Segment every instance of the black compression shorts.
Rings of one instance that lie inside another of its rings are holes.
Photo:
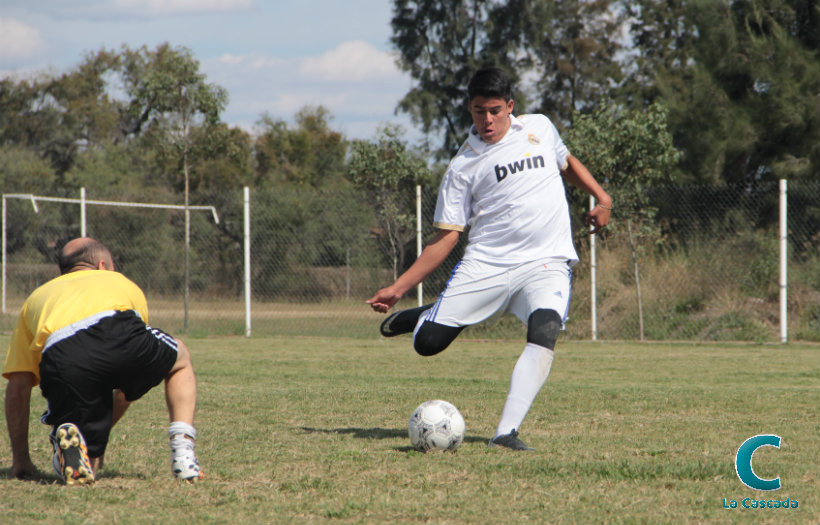
[[[162,331],[146,325],[135,312],[130,310],[117,312],[50,345],[44,351],[40,365],[41,390],[48,403],[48,409],[40,420],[54,427],[69,422],[77,424],[86,440],[90,457],[100,457],[104,453],[112,424],[114,388],[122,390],[129,401],[137,400],[167,376],[177,360],[177,341]]]

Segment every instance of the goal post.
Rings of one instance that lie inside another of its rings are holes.
[[[2,254],[2,314],[8,313],[6,303],[7,291],[7,199],[21,199],[30,201],[35,213],[39,213],[38,202],[50,202],[78,204],[80,208],[81,233],[84,237],[86,230],[86,205],[93,205],[138,208],[167,209],[172,210],[187,210],[210,211],[215,224],[219,224],[219,218],[215,206],[205,205],[179,205],[133,202],[110,201],[86,199],[85,188],[81,188],[81,199],[57,197],[37,196],[39,195],[16,193],[2,194],[2,246],[0,250]]]

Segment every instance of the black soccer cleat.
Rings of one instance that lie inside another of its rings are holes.
[[[407,333],[411,333],[415,328],[419,318],[422,313],[434,305],[432,303],[422,306],[395,312],[388,317],[381,323],[380,330],[381,335],[385,337],[392,337]]]
[[[517,430],[513,429],[510,433],[492,438],[488,444],[489,447],[500,446],[519,451],[532,451],[536,449],[527,446],[524,442],[519,439]]]

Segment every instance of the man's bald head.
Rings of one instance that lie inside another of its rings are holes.
[[[61,275],[75,271],[96,269],[114,270],[114,265],[112,255],[106,246],[95,239],[85,237],[71,240],[62,247],[58,254],[58,263]]]

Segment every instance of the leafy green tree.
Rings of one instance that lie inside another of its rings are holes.
[[[57,177],[52,166],[35,151],[20,145],[2,145],[0,149],[0,187],[3,193],[30,193],[36,195],[40,195],[48,193]],[[27,244],[33,244],[36,240],[37,229],[35,225],[38,218],[33,211],[30,202],[9,199],[7,202],[8,212],[5,217],[6,223],[7,253],[12,254]]]
[[[166,145],[174,149],[178,158],[186,196],[186,205],[190,184],[190,155],[193,141],[192,130],[199,125],[216,125],[219,121],[219,115],[226,105],[228,97],[227,92],[221,87],[207,83],[205,75],[199,72],[199,63],[188,48],[173,48],[165,42],[152,51],[144,46],[136,51],[126,49],[123,53],[123,75],[125,92],[130,99],[128,112],[140,122],[146,124],[167,139]]]
[[[7,190],[77,198],[79,186],[87,188],[92,199],[144,201],[148,191],[153,202],[177,203],[179,193],[196,191],[200,199],[207,196],[209,203],[230,211],[230,196],[240,185],[253,183],[253,143],[249,134],[219,122],[219,113],[227,100],[225,91],[206,82],[189,50],[163,45],[152,50],[123,48],[118,51],[101,50],[85,55],[77,66],[57,75],[42,75],[33,80],[0,79],[0,179]],[[94,235],[116,236],[117,232],[124,233],[133,243],[121,248],[122,262],[145,249],[145,243],[172,243],[179,213],[158,213],[146,218],[131,212],[95,208],[89,211],[90,220],[97,220]],[[80,233],[75,206],[50,207],[21,225],[44,239],[37,246],[46,260],[52,253],[49,246]],[[181,272],[167,270],[160,280],[154,269],[132,270],[138,278],[162,287],[179,286],[183,280]],[[229,252],[242,225],[223,221],[220,253]],[[50,222],[61,225],[59,230],[39,231],[31,226],[32,221],[43,222],[46,213],[62,216]],[[34,239],[33,234],[21,232],[19,239]]]
[[[220,113],[227,103],[227,93],[223,88],[206,82],[205,75],[199,72],[199,63],[188,48],[173,48],[165,42],[152,52],[144,46],[138,51],[127,50],[123,53],[125,86],[126,93],[132,98],[131,111],[134,116],[139,115],[139,119],[148,119],[149,125],[169,139],[166,144],[175,150],[184,182],[185,228],[185,305],[184,330],[188,328],[190,225],[190,214],[188,209],[190,198],[190,156],[193,142],[192,129],[199,124],[214,125],[218,122]]]
[[[191,181],[191,191],[199,193],[217,193],[231,190],[252,184],[254,179],[254,161],[253,138],[248,132],[236,127],[231,127],[223,123],[218,123],[213,125],[194,127],[191,132],[191,149],[190,153],[191,169],[194,176]]]
[[[645,190],[651,186],[670,182],[671,169],[679,161],[679,153],[674,146],[667,124],[667,111],[661,105],[653,104],[645,111],[632,111],[622,110],[610,102],[601,106],[592,113],[576,115],[574,125],[566,135],[566,141],[574,155],[583,160],[586,167],[607,185],[607,191],[613,197],[614,220],[610,227],[618,235],[625,233],[632,251],[640,325],[640,338],[644,337],[639,264],[646,243],[661,242],[660,230],[656,221],[657,209],[652,206]]]
[[[488,5],[484,2],[465,0],[394,0],[391,41],[399,52],[399,66],[413,77],[416,83],[399,103],[398,109],[408,114],[425,134],[443,134],[442,156],[450,156],[462,142],[471,122],[466,107],[466,85],[475,70],[482,65],[500,63],[494,51],[488,55],[482,47],[486,38]]]
[[[559,125],[570,125],[575,111],[592,109],[622,81],[622,66],[616,58],[623,48],[620,36],[623,22],[622,13],[611,0],[577,0],[557,2],[550,0],[515,0],[495,5],[489,12],[488,49],[505,49],[500,59],[521,77],[528,79],[525,85],[520,86],[523,93],[517,95],[516,103],[532,100],[530,111],[547,114]]]
[[[92,198],[100,198],[124,200],[143,200],[147,189],[152,192],[152,200],[158,201],[158,194],[167,195],[168,202],[173,202],[171,188],[150,188],[145,185],[145,172],[150,170],[153,165],[152,155],[145,150],[134,145],[121,143],[119,144],[106,144],[79,152],[72,166],[64,176],[65,185],[73,189],[84,187]]]
[[[391,262],[394,278],[408,266],[408,245],[414,238],[416,229],[415,198],[415,186],[430,181],[432,175],[424,160],[418,155],[411,151],[400,138],[403,133],[400,127],[387,127],[382,129],[377,141],[355,141],[352,146],[351,156],[348,165],[348,176],[355,186],[363,190],[374,208],[378,224],[374,226],[373,233],[378,240],[380,246]]]
[[[120,58],[118,54],[104,49],[94,53],[88,53],[76,68],[52,80],[47,86],[47,91],[61,110],[62,120],[60,126],[71,132],[75,140],[82,149],[90,148],[103,144],[121,141],[123,137],[119,123],[121,103],[108,95],[112,73],[116,73],[119,66]]]
[[[262,117],[259,123],[263,132],[257,137],[255,150],[259,180],[274,181],[317,187],[342,179],[344,174],[344,161],[348,145],[341,133],[330,128],[331,114],[327,108],[307,106],[299,110],[295,116],[296,126],[291,129],[284,120],[276,120],[266,114]]]
[[[632,32],[636,47],[633,76],[624,89],[621,101],[630,98],[640,104],[658,100],[669,108],[669,122],[676,144],[684,154],[681,163],[682,179],[713,183],[738,182],[752,184],[760,180],[788,177],[806,178],[818,173],[820,158],[820,107],[815,100],[820,87],[820,49],[817,43],[817,22],[820,12],[817,3],[794,0],[743,0],[712,2],[663,2],[644,0],[627,3],[634,21]]]
[[[0,185],[5,193],[24,193],[41,194],[51,190],[57,178],[53,168],[48,162],[31,149],[16,145],[0,146]]]
[[[450,157],[464,139],[471,122],[466,106],[466,86],[474,71],[483,66],[503,67],[516,85],[514,96],[518,112],[536,112],[548,114],[560,125],[570,123],[575,110],[592,108],[621,81],[621,70],[615,58],[621,48],[621,13],[609,0],[555,2],[550,0],[512,0],[508,2],[482,2],[463,0],[394,0],[392,44],[398,49],[400,66],[412,76],[416,84],[399,103],[398,109],[410,115],[426,135],[443,135],[443,147],[438,153],[440,157]]]
[[[78,67],[55,77],[41,76],[35,80],[15,82],[9,79],[0,80],[0,137],[2,143],[24,145],[50,161],[59,178],[69,170],[81,152],[99,145],[121,139],[118,123],[119,104],[107,96],[108,74],[117,68],[118,56],[110,52],[101,51],[87,55]]]

